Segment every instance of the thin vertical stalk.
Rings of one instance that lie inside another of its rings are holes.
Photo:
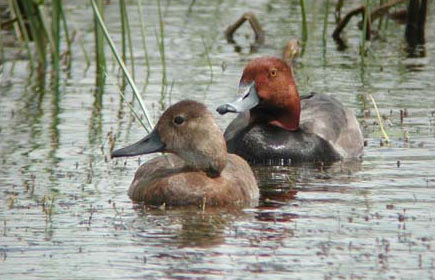
[[[201,36],[201,38],[205,52],[210,73],[210,80],[209,84],[207,88],[213,83],[213,70],[211,62],[208,51],[208,48],[206,44],[203,36]]]
[[[322,36],[323,44],[326,48],[327,38],[327,27],[328,23],[329,9],[329,0],[326,0],[324,16],[323,27],[323,32]]]
[[[99,23],[96,13],[94,11],[94,24],[95,42],[96,64],[96,80],[97,88],[102,94],[105,80],[106,63],[104,51],[104,41],[103,43],[104,37],[102,27]],[[97,0],[97,5],[93,0],[92,2],[97,8],[100,15],[102,15],[104,11],[103,0]],[[104,21],[103,15],[101,20]]]
[[[135,69],[134,56],[133,47],[130,29],[129,23],[128,12],[126,6],[124,6],[124,10],[125,16],[124,18],[125,22],[125,28],[127,36],[129,52],[130,56],[131,70],[133,80],[135,80]]]
[[[134,57],[133,48],[129,23],[127,8],[125,0],[120,0],[121,27],[122,31],[121,30],[122,40],[122,57],[124,61],[124,63],[126,63],[127,57],[126,52],[127,54],[127,42],[128,44],[128,48],[130,56],[131,70],[133,80],[135,80],[135,74]],[[123,87],[125,87],[125,81],[123,78]]]
[[[160,31],[160,40],[158,40],[159,46],[159,50],[161,59],[162,69],[162,83],[161,94],[160,103],[163,110],[164,108],[165,88],[167,83],[166,68],[165,48],[164,37],[165,37],[164,32],[164,26],[162,14],[161,9],[161,5],[160,0],[157,0],[158,8],[159,23]]]
[[[363,66],[364,64],[364,58],[366,50],[367,31],[367,25],[369,24],[369,20],[370,8],[369,10],[370,1],[368,0],[366,0],[366,5],[364,11],[364,15],[363,28],[361,36],[360,53],[360,54]]]
[[[389,136],[388,135],[384,129],[382,119],[379,110],[375,101],[375,100],[371,94],[368,94],[369,97],[374,107],[376,112],[379,125],[382,133],[387,142],[390,142]]]
[[[38,15],[36,15],[37,10],[36,5],[33,1],[21,1],[22,5],[24,17],[29,21],[29,25],[33,40],[35,44],[36,50],[38,57],[39,65],[41,69],[45,68],[46,58],[46,44],[47,38],[45,32],[43,31],[43,27]]]
[[[142,0],[138,0],[137,5],[138,3],[138,9],[140,24],[141,28],[141,32],[142,42],[144,50],[145,56],[145,60],[146,68],[147,72],[145,81],[144,86],[142,90],[142,93],[145,92],[147,86],[149,82],[150,72],[149,56],[148,53],[146,43],[146,37],[145,26],[142,14],[143,9],[142,8]]]
[[[32,51],[30,47],[30,41],[28,33],[24,22],[23,17],[19,8],[16,0],[10,0],[10,4],[12,13],[16,16],[17,19],[20,32],[23,38],[26,49],[29,56],[30,65],[32,74],[34,67],[34,60]]]
[[[305,49],[308,37],[307,24],[305,6],[305,0],[300,0],[301,11],[302,17],[302,46],[301,57],[303,56]]]
[[[59,75],[59,68],[60,46],[60,26],[61,14],[60,10],[61,0],[52,0],[52,10],[51,29],[53,41],[52,60],[53,69],[53,73],[57,76]]]
[[[45,11],[45,9],[43,5],[41,4],[39,5],[37,5],[37,9],[39,21],[41,22],[42,30],[39,30],[43,32],[44,32],[48,40],[51,51],[52,56],[56,55],[55,54],[56,49],[56,45],[54,41],[53,35],[48,26],[47,19],[48,17]]]
[[[17,18],[18,16],[16,12],[17,0],[11,0],[7,1],[9,2],[10,15],[11,19]],[[21,29],[19,25],[19,22],[15,21],[14,21],[12,25],[16,36],[19,40],[22,38],[21,31],[20,31]],[[21,15],[21,12],[20,13]]]
[[[72,45],[68,27],[64,11],[62,2],[61,1],[59,6],[60,10],[60,14],[63,26],[64,34],[65,32],[65,37],[67,45],[67,53],[68,57],[67,64],[67,68],[69,69],[71,68],[72,58]]]
[[[140,106],[147,121],[151,129],[153,128],[153,123],[152,123],[148,113],[141,97],[137,89],[135,84],[127,70],[125,65],[120,57],[112,40],[104,24],[104,22],[100,14],[97,6],[94,0],[90,0],[94,13],[96,21],[100,26],[105,37],[110,47],[115,58],[120,66],[130,85],[132,89],[133,93],[138,101]],[[146,130],[149,132],[151,130]]]
[[[4,51],[3,38],[3,34],[0,29],[0,74],[3,73],[4,57]],[[2,20],[0,16],[0,26],[2,26]]]
[[[126,10],[125,0],[120,0],[119,3],[120,8],[121,26],[121,51],[122,59],[125,64],[127,63],[126,54],[126,48],[127,50],[126,44],[127,46],[126,33],[125,20],[124,18],[126,17],[125,8]],[[122,76],[122,84],[121,88],[124,89],[126,85],[125,76]]]

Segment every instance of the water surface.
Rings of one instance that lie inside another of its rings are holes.
[[[309,38],[304,56],[295,63],[295,74],[301,95],[316,91],[333,95],[354,111],[362,126],[367,144],[363,162],[338,163],[333,166],[309,166],[253,167],[261,186],[262,198],[259,207],[247,209],[146,209],[133,205],[127,195],[127,189],[139,164],[153,156],[109,161],[111,139],[116,136],[115,147],[122,147],[143,137],[145,132],[118,96],[119,72],[107,48],[109,74],[101,105],[95,95],[94,64],[88,70],[79,43],[74,43],[72,67],[70,73],[62,73],[58,90],[51,88],[50,73],[40,79],[30,75],[25,49],[15,45],[6,45],[0,85],[0,278],[87,279],[165,278],[176,279],[285,279],[434,279],[435,269],[434,237],[435,137],[435,47],[433,5],[428,12],[425,56],[413,58],[406,52],[403,27],[391,21],[378,39],[370,43],[370,53],[362,68],[359,53],[360,32],[354,19],[344,33],[348,48],[342,52],[329,36],[325,46],[322,41],[324,2],[307,1]],[[287,40],[301,36],[299,1],[163,1],[168,84],[174,87],[161,99],[162,66],[155,34],[159,33],[157,7],[155,1],[146,1],[143,8],[151,70],[148,84],[143,96],[154,120],[162,113],[162,107],[188,97],[203,102],[212,110],[218,105],[234,98],[242,68],[251,58],[262,55],[281,55],[281,49]],[[246,24],[235,36],[237,45],[227,44],[223,34],[224,29],[248,9],[256,13],[266,32],[266,44],[251,53],[252,32]],[[70,27],[77,30],[93,59],[92,11],[87,1],[69,1],[65,3]],[[139,88],[143,88],[147,76],[136,3],[130,0],[128,8],[133,36],[136,66],[135,78]],[[106,7],[105,16],[109,29],[119,47],[120,37],[119,4],[113,1]],[[366,94],[373,94],[385,120],[392,143],[382,146],[376,114]],[[218,124],[224,129],[234,116],[217,116]],[[328,34],[334,29],[333,6],[329,8]],[[400,110],[406,109],[407,115],[401,123]],[[207,60],[207,52],[212,64],[212,77]]]

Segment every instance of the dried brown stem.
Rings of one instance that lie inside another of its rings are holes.
[[[255,43],[258,44],[263,44],[265,39],[265,35],[263,30],[257,18],[254,13],[250,12],[246,12],[233,24],[228,27],[225,32],[225,36],[226,36],[228,42],[233,43],[234,43],[233,35],[236,30],[246,21],[248,20],[255,34]]]

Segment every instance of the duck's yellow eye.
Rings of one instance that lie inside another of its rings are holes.
[[[270,70],[270,75],[271,77],[275,77],[277,74],[277,69],[274,68]]]

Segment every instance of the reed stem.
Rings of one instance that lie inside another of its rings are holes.
[[[52,57],[53,73],[57,76],[59,76],[59,68],[60,46],[60,29],[61,11],[60,13],[61,0],[52,0],[52,8],[51,12],[52,16],[51,21],[51,29],[53,41]]]
[[[144,86],[142,90],[142,93],[144,93],[149,82],[150,72],[149,56],[148,53],[146,43],[146,37],[145,26],[142,14],[143,9],[142,8],[142,0],[138,0],[137,5],[138,3],[138,14],[140,22],[141,32],[142,43],[143,45],[145,58],[146,70],[147,74],[146,75]]]
[[[207,88],[213,83],[213,79],[214,73],[213,75],[213,70],[209,54],[207,45],[206,44],[203,36],[201,36],[201,38],[205,52],[210,73],[210,80],[209,84]]]
[[[64,11],[62,2],[60,2],[60,7],[59,5],[60,10],[60,14],[63,26],[63,29],[65,34],[65,38],[67,45],[67,54],[68,58],[67,63],[67,68],[69,69],[71,68],[72,60],[72,44],[67,23]]]
[[[30,71],[32,74],[34,67],[34,62],[33,53],[30,47],[30,41],[29,37],[23,18],[22,14],[18,6],[18,4],[16,0],[10,0],[11,11],[13,15],[17,18],[20,34],[22,35],[27,52],[29,56],[30,66],[31,67]]]
[[[329,8],[329,0],[326,0],[324,16],[323,27],[323,32],[322,36],[323,44],[326,48],[327,40],[327,28],[328,24]]]
[[[103,4],[103,0],[97,0],[98,4],[95,3],[94,0],[91,0],[92,5],[94,9],[94,26],[95,42],[96,64],[96,81],[97,89],[102,93],[103,87],[104,89],[105,76],[104,74],[106,70],[106,63],[104,51],[104,41],[103,43],[104,38],[102,25],[99,21],[99,17],[103,24],[104,20],[102,16],[104,7]]]
[[[162,14],[161,9],[161,5],[160,0],[157,0],[158,8],[159,23],[160,31],[160,39],[157,40],[159,44],[159,50],[161,59],[162,69],[162,79],[161,96],[160,100],[161,108],[164,109],[164,102],[166,90],[165,89],[167,84],[166,65],[165,51],[164,34],[164,26]]]
[[[305,7],[305,0],[300,0],[301,11],[302,17],[302,39],[301,43],[302,47],[301,56],[302,57],[304,53],[308,37],[307,24],[306,14]]]
[[[374,107],[376,112],[379,125],[382,133],[383,133],[384,137],[388,143],[390,140],[385,130],[384,129],[383,124],[380,113],[379,111],[376,103],[375,100],[371,94],[368,94],[369,97]]]
[[[151,131],[153,127],[153,123],[152,123],[145,106],[141,97],[136,87],[136,86],[118,53],[112,39],[109,34],[95,2],[95,0],[90,0],[94,13],[97,23],[99,24],[108,43],[111,49],[114,56],[121,68],[123,72],[126,77],[128,82],[132,89],[133,93],[138,101],[145,117],[150,127],[147,132]]]

